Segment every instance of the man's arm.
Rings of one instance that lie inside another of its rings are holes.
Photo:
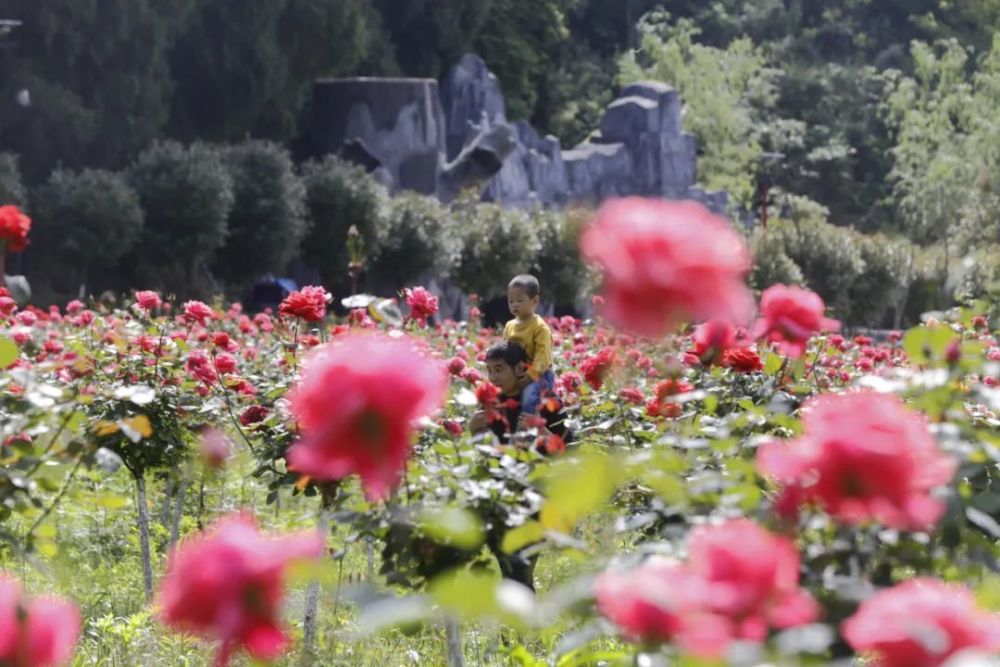
[[[485,412],[480,410],[473,414],[468,423],[468,429],[473,433],[478,433],[487,430],[489,426]]]

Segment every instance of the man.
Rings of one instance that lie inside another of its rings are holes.
[[[469,421],[469,428],[474,434],[491,430],[502,444],[527,447],[533,445],[538,452],[544,454],[560,453],[571,436],[565,423],[566,416],[555,396],[543,397],[539,415],[535,417],[522,413],[519,401],[527,356],[523,348],[516,343],[506,341],[492,346],[485,355],[489,381],[501,391],[495,405],[476,413]],[[507,512],[490,502],[476,508],[487,527],[487,545],[496,557],[503,577],[514,580],[534,590],[533,572],[538,556],[530,550],[531,544],[514,553],[504,553],[501,542],[509,527]]]
[[[517,444],[523,440],[522,434],[537,428],[538,436],[536,446],[540,453],[560,453],[570,435],[566,423],[566,416],[559,401],[553,396],[542,397],[538,418],[522,413],[520,401],[524,371],[528,362],[525,350],[518,344],[508,340],[493,346],[487,350],[485,358],[488,380],[500,390],[496,409],[479,410],[469,421],[469,430],[475,433],[491,430],[503,444]]]

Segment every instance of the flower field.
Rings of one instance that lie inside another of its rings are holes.
[[[246,314],[239,305],[178,300],[141,290],[119,304],[74,302],[42,311],[0,295],[0,530],[4,576],[0,581],[0,663],[18,665],[316,664],[321,665],[847,665],[856,654],[888,667],[952,665],[964,650],[988,657],[1000,650],[1000,491],[991,485],[1000,455],[1000,346],[980,308],[956,308],[907,331],[873,337],[847,334],[809,290],[776,285],[756,297],[742,283],[749,261],[740,239],[698,207],[626,200],[604,208],[583,236],[582,253],[604,271],[595,320],[550,319],[558,389],[542,401],[561,427],[537,419],[509,420],[512,399],[491,383],[486,357],[500,330],[482,328],[476,308],[467,322],[434,322],[436,301],[419,287],[402,294],[408,316],[398,318],[376,302],[337,318],[323,287],[303,288],[273,313]]]

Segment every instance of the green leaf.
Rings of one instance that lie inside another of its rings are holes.
[[[910,360],[914,363],[924,365],[943,360],[948,346],[958,336],[951,329],[945,326],[930,327],[923,326],[910,329],[903,338],[903,347]]]
[[[781,356],[773,352],[769,351],[765,353],[764,362],[764,370],[767,375],[772,376],[776,374],[781,368],[783,364],[783,360]]]
[[[421,518],[420,525],[422,531],[437,542],[441,544],[452,545],[462,549],[471,550],[478,548],[483,542],[485,538],[485,531],[482,521],[479,516],[472,512],[461,508],[427,509]]]
[[[513,553],[527,546],[538,542],[544,539],[544,529],[537,521],[529,521],[524,524],[508,531],[504,536],[502,540],[501,547],[504,553]]]
[[[0,369],[5,369],[18,359],[20,352],[14,341],[7,337],[0,337]]]
[[[434,600],[442,606],[464,618],[486,615],[496,610],[497,606],[495,592],[499,580],[490,572],[461,569],[440,576],[434,579],[429,586],[429,591]]]
[[[100,495],[94,498],[95,504],[106,509],[118,509],[128,504],[128,499],[122,496],[116,495]]]
[[[547,529],[569,534],[579,519],[602,506],[612,494],[621,478],[621,469],[617,462],[607,455],[597,451],[589,451],[572,458],[562,460],[552,467],[546,494],[547,501],[542,508],[540,517],[541,523]]]

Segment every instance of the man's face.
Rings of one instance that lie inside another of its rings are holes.
[[[499,388],[501,392],[509,396],[518,394],[517,369],[513,367],[504,360],[487,360],[486,364],[487,370],[487,375],[490,382]],[[524,366],[519,362],[518,367]]]
[[[538,297],[529,297],[524,289],[517,287],[508,288],[508,304],[511,314],[515,317],[521,317],[529,315],[534,312],[538,302]]]

